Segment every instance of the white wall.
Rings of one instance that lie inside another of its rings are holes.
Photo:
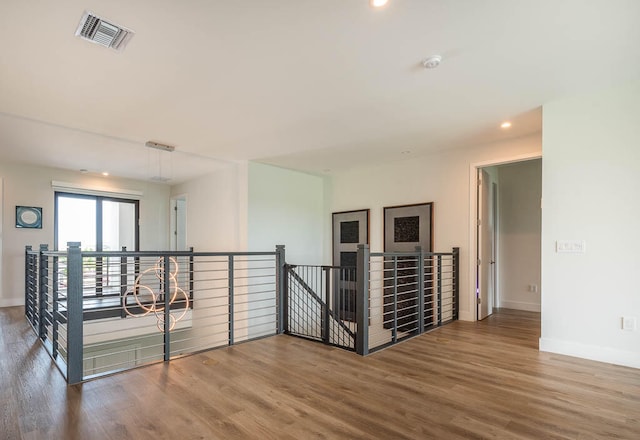
[[[541,350],[567,354],[640,368],[640,331],[630,332],[621,330],[621,316],[640,317],[640,288],[635,277],[640,270],[640,204],[638,198],[640,191],[640,80],[614,89],[546,104],[543,110],[543,135],[542,288],[542,325]],[[586,253],[555,253],[555,240],[585,240]]]
[[[383,207],[424,202],[434,202],[434,251],[450,251],[452,247],[460,247],[461,262],[460,283],[460,319],[475,320],[473,287],[470,273],[471,257],[469,246],[471,229],[470,220],[475,205],[469,201],[475,200],[475,192],[471,194],[470,170],[473,164],[497,162],[518,156],[540,154],[541,144],[539,134],[523,138],[434,154],[376,166],[368,166],[336,172],[326,185],[326,217],[330,218],[331,212],[370,208],[370,243],[372,251],[383,251]],[[331,260],[331,237],[330,228],[325,227],[325,248],[324,259],[328,264]]]
[[[126,189],[140,191],[144,194],[140,201],[140,242],[141,250],[167,249],[168,243],[168,220],[169,186],[111,177],[107,178],[84,175],[77,172],[2,162],[0,166],[0,176],[4,181],[4,193],[2,222],[4,231],[2,243],[2,283],[0,295],[0,307],[24,304],[24,249],[27,244],[37,249],[40,244],[48,244],[53,249],[54,223],[54,191],[51,185],[52,180],[67,182],[80,185],[91,186],[97,189]],[[15,206],[28,206],[43,207],[43,229],[15,229]]]
[[[171,187],[171,197],[186,195],[187,205],[186,219],[187,227],[187,247],[193,246],[196,251],[211,252],[221,252],[242,251],[246,250],[247,244],[246,232],[247,228],[247,162],[232,162],[221,166],[212,173],[178,185]]]
[[[248,230],[249,251],[273,250],[277,244],[285,244],[286,262],[298,264],[322,264],[323,254],[323,237],[324,223],[328,221],[323,208],[323,178],[303,173],[257,163],[249,163]]]
[[[498,210],[499,238],[498,265],[499,263],[498,288],[500,295],[498,307],[540,312],[541,256],[540,252],[541,240],[541,159],[529,161],[505,165],[498,167],[499,183]],[[535,289],[531,288],[535,284]]]

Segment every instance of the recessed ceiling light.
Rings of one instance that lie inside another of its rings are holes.
[[[106,177],[110,175],[109,174],[108,172],[102,172],[102,175]]]
[[[499,126],[503,129],[507,129],[511,127],[512,126],[511,122],[507,121],[504,122]]]
[[[375,8],[379,8],[385,6],[388,2],[388,0],[370,0],[370,6]]]

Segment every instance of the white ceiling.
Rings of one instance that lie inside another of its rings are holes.
[[[164,168],[173,183],[209,171],[225,161],[251,159],[316,173],[366,162],[398,160],[432,151],[540,132],[542,103],[640,77],[640,25],[640,0],[391,0],[383,10],[370,9],[367,0],[109,0],[69,0],[47,1],[0,0],[0,159],[73,169],[108,170],[114,175],[146,179],[157,174],[158,153],[143,146],[148,139],[177,146]],[[137,32],[123,53],[119,53],[79,39],[73,34],[85,9]],[[421,60],[434,53],[443,55],[442,65],[433,71],[421,68]],[[497,129],[500,121],[511,119],[515,125],[507,132]]]

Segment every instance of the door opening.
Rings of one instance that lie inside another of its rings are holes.
[[[477,181],[474,240],[475,274],[474,285],[476,319],[481,320],[491,315],[496,308],[503,308],[539,312],[541,301],[540,285],[541,279],[541,207],[542,163],[540,158],[529,158],[521,160],[489,165],[475,166],[474,173]]]
[[[171,205],[170,228],[171,232],[170,243],[170,249],[173,251],[187,251],[187,227],[186,222],[187,216],[186,212],[187,206],[186,194],[181,196],[178,196],[171,199]]]

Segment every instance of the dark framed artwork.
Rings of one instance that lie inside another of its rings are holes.
[[[38,207],[16,206],[16,213],[15,228],[27,228],[42,229],[42,208]]]
[[[433,248],[433,202],[420,204],[386,207],[384,209],[384,252],[415,252],[416,246],[421,246],[425,252],[432,252]]]
[[[415,252],[417,246],[421,246],[424,252],[433,252],[433,202],[411,205],[384,207],[384,252]],[[418,299],[416,286],[418,281],[416,257],[397,257],[397,276],[402,279],[397,288],[397,304],[403,306],[397,308],[396,313],[398,331],[411,332],[417,330],[416,317],[418,313]],[[425,264],[424,285],[425,316],[423,316],[426,329],[433,324],[435,309],[433,305],[433,279],[431,271],[431,264]],[[385,294],[384,307],[384,314],[385,328],[392,328],[394,312],[393,297]],[[394,262],[385,262],[385,270],[392,270]],[[393,279],[385,280],[385,287],[393,287]]]
[[[332,230],[333,266],[340,267],[335,277],[333,301],[335,311],[340,314],[340,319],[348,321],[355,321],[356,291],[356,282],[357,248],[359,244],[369,244],[369,209],[332,213]]]

